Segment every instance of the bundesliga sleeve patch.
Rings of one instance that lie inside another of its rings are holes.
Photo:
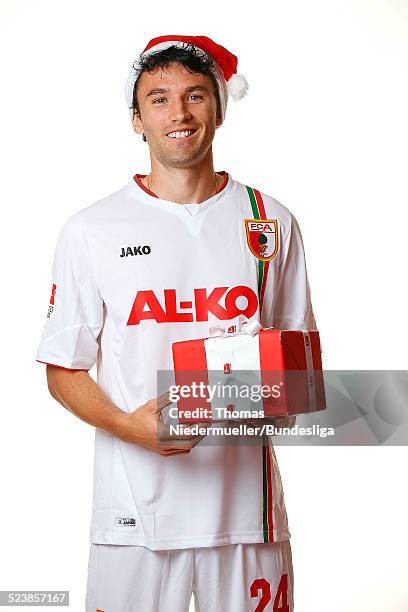
[[[256,258],[262,261],[270,261],[278,254],[279,244],[278,219],[245,219],[245,223],[247,242],[249,249]]]
[[[48,309],[47,318],[50,318],[54,308],[54,303],[56,290],[57,288],[56,284],[52,284],[51,294]]]

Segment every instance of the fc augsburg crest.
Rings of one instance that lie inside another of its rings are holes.
[[[265,219],[261,220],[253,219],[245,219],[247,242],[250,249],[254,256],[263,261],[268,261],[274,258],[278,252],[279,242],[278,222],[277,219]]]

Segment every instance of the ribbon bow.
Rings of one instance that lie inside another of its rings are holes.
[[[217,324],[209,328],[209,333],[210,337],[227,337],[240,335],[245,333],[254,337],[262,329],[262,325],[255,319],[249,320],[246,316],[241,314],[235,320],[231,320],[225,325]]]

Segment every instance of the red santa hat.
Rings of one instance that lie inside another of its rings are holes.
[[[126,83],[125,90],[125,97],[130,113],[131,119],[133,119],[133,92],[135,83],[141,71],[139,64],[141,57],[163,50],[173,45],[180,46],[186,43],[191,43],[195,47],[213,58],[214,62],[213,74],[214,74],[218,87],[220,103],[220,110],[222,119],[224,121],[229,94],[233,100],[238,100],[246,95],[248,88],[248,84],[246,78],[242,75],[237,74],[237,70],[238,58],[224,47],[216,43],[211,39],[205,36],[166,35],[151,39],[140,55],[134,62]]]

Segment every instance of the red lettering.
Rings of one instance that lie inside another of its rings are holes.
[[[193,321],[192,313],[181,313],[177,312],[176,291],[173,289],[165,289],[164,292],[165,299],[166,321],[169,322],[181,322],[186,321],[190,322]],[[186,302],[183,302],[180,304],[181,308],[183,303],[186,304]]]
[[[250,223],[250,230],[253,231],[269,232],[274,233],[275,231],[275,227],[272,228],[269,223],[264,223],[258,222],[260,223],[256,223],[252,222],[254,223]]]
[[[157,323],[174,322],[208,321],[210,313],[220,320],[227,320],[243,314],[249,318],[256,313],[258,305],[258,297],[252,288],[241,285],[230,289],[225,297],[225,307],[220,304],[221,299],[227,291],[229,287],[216,287],[208,294],[207,288],[199,288],[194,290],[195,320],[192,312],[180,312],[179,309],[192,308],[192,301],[179,301],[179,308],[175,289],[164,289],[164,308],[160,303],[154,292],[150,290],[138,291],[135,299],[126,325],[137,325],[143,320],[154,319]],[[246,298],[247,304],[244,308],[238,308],[237,303],[238,298]]]
[[[163,323],[167,320],[165,311],[162,308],[157,298],[152,290],[148,290],[144,291],[139,291],[136,295],[128,321],[126,325],[135,325],[139,324],[141,320],[154,319],[159,323]],[[147,305],[148,310],[144,310]]]
[[[228,312],[228,318],[233,318],[241,314],[243,314],[249,318],[255,314],[258,306],[258,298],[251,288],[244,286],[238,286],[231,289],[228,293],[225,300],[225,305]],[[244,309],[239,309],[236,304],[237,298],[242,296],[247,298],[248,304]]]
[[[228,311],[219,304],[219,301],[229,287],[216,287],[207,297],[207,289],[203,288],[195,289],[194,292],[195,297],[196,319],[198,321],[208,321],[208,313],[210,312],[220,320],[226,320],[230,318]]]

